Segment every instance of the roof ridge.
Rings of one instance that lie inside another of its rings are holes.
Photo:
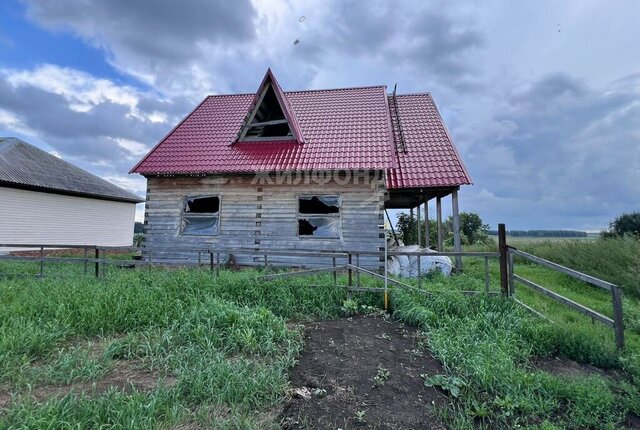
[[[371,85],[369,86],[345,87],[332,88],[318,89],[298,90],[288,91],[283,90],[284,95],[285,94],[316,92],[342,91],[347,90],[371,89],[378,88],[386,88],[386,85]],[[227,93],[225,94],[209,94],[205,96],[205,98],[214,97],[225,97],[248,96],[254,96],[256,93]]]
[[[396,97],[411,96],[423,95],[427,96],[432,97],[432,96],[431,92],[412,92],[410,93],[396,94]],[[391,93],[387,93],[387,96],[391,96],[392,95]]]

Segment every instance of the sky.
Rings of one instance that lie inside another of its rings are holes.
[[[640,4],[637,0],[556,2],[552,0],[522,1],[377,1],[324,0],[310,1],[240,0],[138,1],[58,0],[54,2],[6,0],[0,3],[0,136],[16,136],[143,196],[146,180],[127,171],[208,94],[255,92],[268,66],[272,68],[284,90],[314,89],[384,84],[390,89],[397,83],[398,93],[431,92],[475,184],[460,190],[460,210],[477,213],[494,228],[501,221],[510,229],[563,229],[600,230],[621,213],[640,210],[640,56],[638,52]]]

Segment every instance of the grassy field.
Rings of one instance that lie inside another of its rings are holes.
[[[258,280],[259,271],[223,272],[218,279],[205,270],[109,270],[103,279],[83,278],[73,269],[51,264],[45,273],[62,275],[38,280],[13,276],[0,281],[0,428],[191,428],[248,429],[279,428],[278,414],[288,397],[288,374],[304,344],[300,324],[306,321],[336,318],[355,309],[365,313],[382,306],[381,294],[359,293],[349,302],[344,291],[333,287],[330,275],[266,282]],[[549,315],[554,323],[538,318],[510,300],[486,295],[464,296],[459,290],[483,290],[482,262],[465,259],[465,274],[449,278],[430,276],[422,286],[431,293],[393,290],[391,300],[393,317],[422,328],[427,340],[425,347],[442,362],[447,373],[439,381],[445,393],[460,390],[459,397],[450,396],[448,406],[439,411],[448,428],[529,428],[535,429],[584,428],[621,428],[632,412],[640,416],[640,350],[637,297],[625,296],[628,347],[621,353],[614,347],[612,331],[580,315],[519,288],[518,297]],[[535,266],[518,264],[516,271],[610,316],[608,297],[601,292]],[[607,370],[566,375],[548,370],[543,364],[558,356]],[[25,264],[2,264],[2,273],[24,274]],[[123,373],[140,385],[123,387],[115,376]],[[497,266],[491,265],[493,288],[497,289]],[[364,285],[379,286],[378,282],[362,277]]]

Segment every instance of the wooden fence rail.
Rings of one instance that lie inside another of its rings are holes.
[[[561,265],[527,253],[512,247],[507,247],[506,266],[508,282],[508,290],[510,298],[515,296],[515,286],[516,282],[551,299],[587,316],[613,329],[615,337],[616,347],[624,348],[625,340],[622,301],[620,287],[616,285],[566,267]],[[528,261],[548,268],[589,284],[606,290],[611,293],[613,318],[608,317],[590,308],[514,273],[514,257],[520,257]],[[532,310],[528,305],[528,309]]]

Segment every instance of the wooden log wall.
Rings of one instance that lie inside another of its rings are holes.
[[[384,250],[384,233],[379,227],[384,221],[384,176],[379,172],[351,172],[348,177],[332,175],[323,181],[316,180],[313,175],[293,177],[261,176],[147,177],[147,199],[145,209],[145,247],[152,252],[154,261],[173,263],[198,261],[198,253],[186,252],[153,252],[154,248],[200,249],[210,247],[255,249],[256,255],[239,254],[234,256],[239,265],[264,265],[264,257],[259,254],[260,250],[290,250],[295,249],[333,251],[355,250],[370,251]],[[340,215],[340,239],[326,239],[298,236],[298,199],[299,195],[339,195],[341,200]],[[186,197],[218,195],[220,199],[219,235],[207,236],[181,235],[182,217]],[[268,257],[269,266],[315,267],[332,264],[331,258],[319,258]],[[384,264],[377,256],[361,256],[360,263],[363,267],[378,270]],[[222,261],[226,261],[229,255],[221,255]]]

